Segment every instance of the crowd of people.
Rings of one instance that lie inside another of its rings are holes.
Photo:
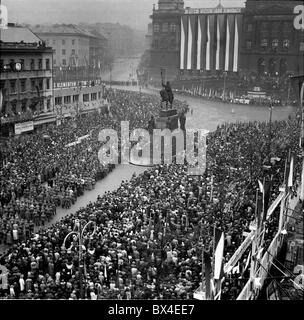
[[[110,192],[53,225],[33,232],[25,239],[17,239],[0,263],[8,270],[0,274],[2,281],[0,295],[5,299],[185,299],[190,299],[202,280],[202,247],[213,255],[213,229],[217,228],[225,233],[225,246],[224,263],[228,261],[243,240],[243,232],[248,231],[255,218],[255,210],[257,182],[267,177],[272,180],[271,201],[275,199],[284,180],[285,160],[292,149],[295,161],[295,172],[299,172],[300,156],[298,141],[300,124],[297,119],[272,122],[271,141],[269,137],[269,124],[257,122],[226,124],[209,134],[207,140],[207,169],[202,177],[188,176],[187,165],[157,165],[138,176],[133,176],[130,181],[124,181],[116,191]],[[96,115],[83,120],[73,129],[73,122],[49,133],[50,139],[46,141],[40,136],[26,138],[25,143],[11,142],[8,150],[12,157],[9,162],[12,167],[4,168],[0,187],[6,191],[1,196],[2,207],[12,206],[19,199],[29,198],[33,203],[38,202],[38,195],[47,205],[52,189],[55,193],[55,186],[63,193],[71,191],[73,197],[77,189],[70,181],[89,178],[95,181],[98,170],[108,170],[98,163],[96,152],[98,144],[94,131],[89,139],[72,149],[64,149],[64,145],[79,136],[85,134],[96,125],[116,128],[118,121],[130,120],[130,127],[145,128],[151,116],[159,111],[159,99],[149,95],[122,91],[111,91],[109,95],[112,117],[103,118]],[[242,289],[242,280],[232,274],[223,284],[223,299],[235,299]],[[65,238],[73,230],[78,233],[80,226],[92,220],[96,227],[94,233],[92,223],[83,235],[82,251],[84,270],[79,267],[79,236]],[[277,230],[278,215],[274,213],[266,224],[265,249]],[[14,209],[0,215],[12,219],[20,224],[20,218]],[[240,267],[245,275],[245,258]],[[30,197],[24,195],[25,189],[29,190]],[[179,108],[185,108],[183,104],[176,102]],[[50,171],[56,163],[54,174]],[[46,180],[48,187],[41,185]],[[295,181],[300,178],[295,175]]]
[[[17,241],[27,239],[28,231],[33,231],[35,226],[41,226],[51,219],[56,212],[56,207],[68,208],[87,190],[93,189],[96,181],[102,179],[113,169],[114,165],[103,166],[98,159],[98,151],[100,147],[97,137],[100,130],[106,128],[113,128],[119,131],[121,120],[130,120],[130,128],[142,128],[151,114],[156,116],[159,108],[159,100],[155,97],[142,94],[139,99],[136,93],[113,90],[109,90],[107,99],[111,105],[111,115],[95,112],[89,114],[83,117],[68,121],[59,126],[50,126],[42,132],[9,140],[1,145],[2,158],[0,182],[0,243],[11,245]],[[73,143],[82,137],[87,137],[79,143]],[[177,108],[183,109],[184,105],[178,103]]]

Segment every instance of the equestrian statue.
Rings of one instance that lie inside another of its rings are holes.
[[[166,102],[166,109],[168,109],[168,105],[170,102],[170,109],[174,108],[173,107],[173,103],[174,97],[171,86],[169,81],[167,81],[165,85],[162,72],[161,73],[162,85],[163,89],[160,91],[160,95],[162,99],[161,102],[161,107],[163,106],[163,102]]]

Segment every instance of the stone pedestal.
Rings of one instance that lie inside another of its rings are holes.
[[[162,130],[166,128],[171,130],[172,131],[179,128],[178,121],[178,117],[177,110],[175,109],[170,109],[168,110],[161,110],[160,113],[159,117],[156,119],[155,123],[156,129],[160,129]]]

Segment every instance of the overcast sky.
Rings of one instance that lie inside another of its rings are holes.
[[[152,11],[153,3],[158,3],[158,0],[0,0],[8,8],[9,22],[28,23],[33,24],[54,23],[105,22],[109,22],[125,24],[137,29],[146,29],[149,22],[149,16]],[[219,0],[184,0],[186,6],[195,8],[214,7],[218,5]],[[222,4],[226,7],[240,6],[244,5],[245,0],[222,0]]]

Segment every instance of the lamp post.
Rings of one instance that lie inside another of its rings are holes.
[[[94,224],[94,228],[93,232],[89,236],[91,239],[96,232],[96,222],[92,221],[87,222],[82,228],[82,222],[86,222],[86,220],[82,220],[76,219],[75,222],[74,230],[68,234],[67,235],[64,240],[62,246],[63,249],[66,249],[66,242],[69,237],[75,234],[78,239],[79,261],[79,270],[80,292],[80,296],[82,300],[84,298],[83,281],[84,262],[83,259],[83,240],[87,238],[87,236],[85,236],[85,231],[89,225]],[[73,242],[68,250],[71,250],[74,245]]]
[[[227,73],[225,70],[223,73],[224,79],[223,94],[223,99],[221,100],[225,101],[226,99],[225,100],[226,92],[226,81]]]
[[[110,63],[110,87],[111,89],[112,79],[112,63]]]
[[[271,147],[272,131],[272,114],[273,108],[272,99],[270,102],[269,112],[270,110],[269,119],[269,163],[271,159]]]

